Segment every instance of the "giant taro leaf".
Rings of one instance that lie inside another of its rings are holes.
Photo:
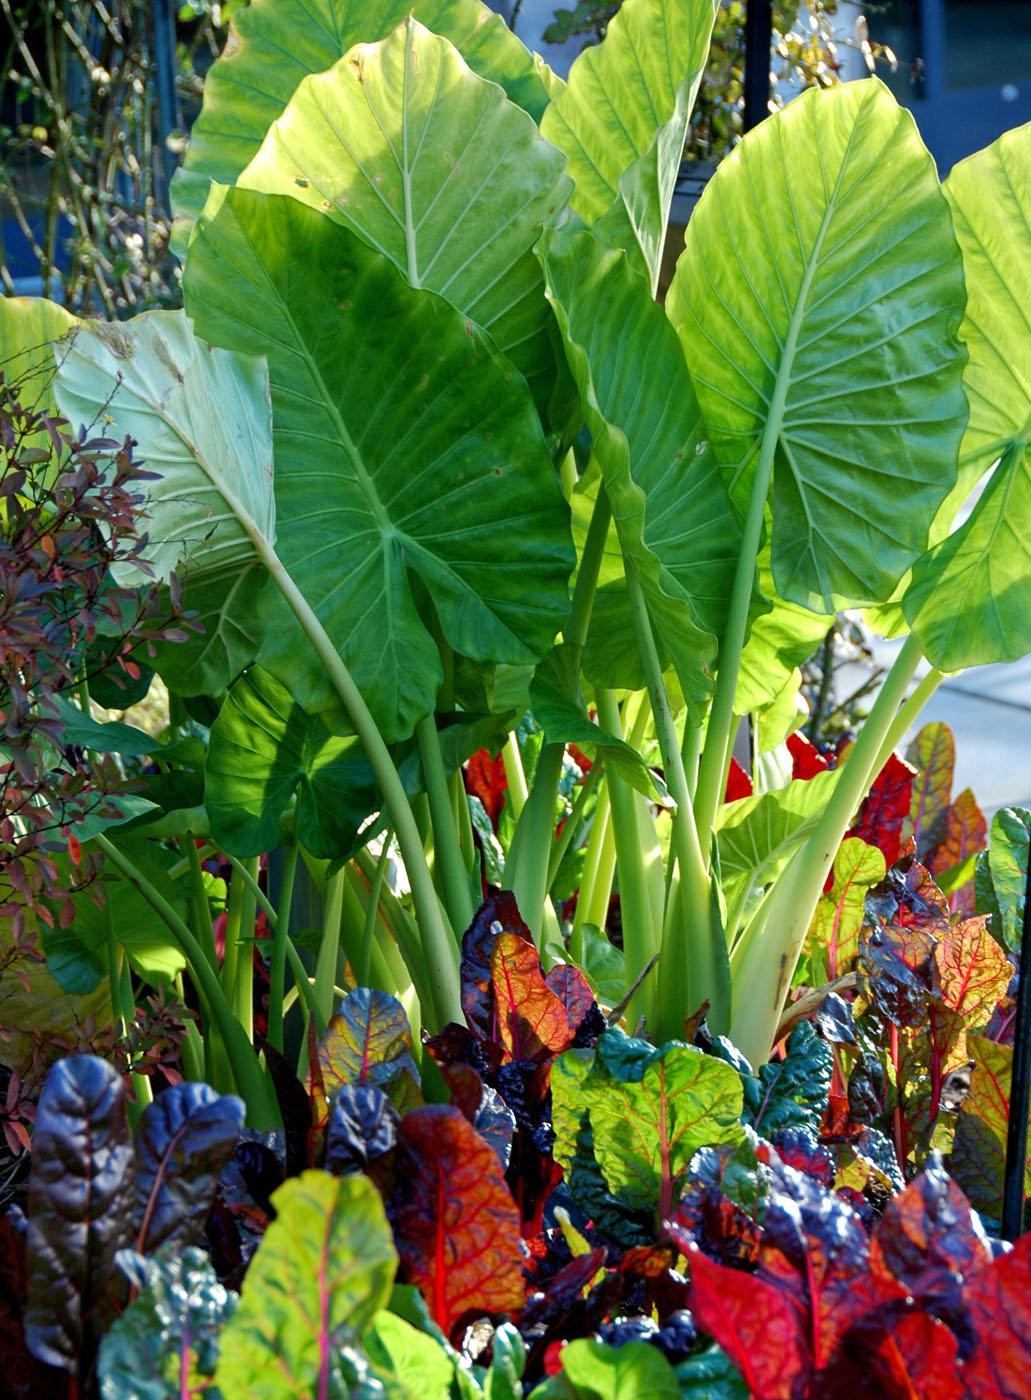
[[[294,829],[297,839],[315,858],[336,859],[353,847],[360,827],[376,804],[376,787],[362,746],[353,734],[331,732],[323,717],[307,714],[280,682],[257,666],[239,679],[226,698],[211,730],[205,765],[205,802],[213,835],[223,849],[240,858],[257,856],[277,846],[279,819],[297,789]]]
[[[88,1365],[103,1332],[114,1317],[118,1300],[118,1277],[114,1265],[116,1252],[129,1242],[132,1225],[132,1156],[121,1075],[108,1063],[92,1055],[74,1055],[59,1062],[49,1073],[38,1105],[29,1188],[28,1266],[29,1286],[25,1325],[29,1346],[35,1357],[69,1372]]]
[[[421,1291],[436,1323],[448,1337],[466,1314],[517,1312],[524,1299],[518,1211],[507,1186],[498,1157],[457,1108],[433,1105],[413,1110],[402,1119],[398,1137],[398,1184],[392,1204],[392,1220],[403,1272]]]
[[[357,1174],[341,1178],[317,1171],[309,1171],[284,1183],[271,1198],[276,1212],[248,1269],[238,1310],[222,1332],[216,1382],[223,1396],[261,1395],[264,1400],[300,1400],[300,1396],[344,1394],[340,1350],[386,1305],[398,1261],[380,1196],[370,1180]]]
[[[630,267],[623,252],[606,250],[593,235],[570,228],[546,233],[541,245],[549,298],[554,305],[584,406],[624,556],[636,575],[662,643],[674,661],[685,689],[697,700],[709,693],[716,634],[721,633],[740,536],[727,494],[708,445],[682,352],[661,308],[650,297],[647,285]]]
[[[772,469],[772,575],[779,596],[817,611],[884,600],[926,546],[931,522],[955,478],[958,449],[967,414],[961,382],[965,354],[956,337],[964,302],[962,264],[933,164],[913,121],[879,81],[872,79],[807,92],[748,134],[722,164],[693,214],[666,307],[680,334],[713,446],[739,510],[747,510],[761,460]],[[797,173],[810,172],[804,200],[798,197]]]
[[[408,571],[418,575],[430,595],[447,642],[461,654],[480,661],[533,662],[548,649],[568,607],[567,579],[573,561],[567,513],[524,382],[475,328],[439,296],[410,288],[395,267],[345,227],[287,197],[216,189],[192,241],[183,289],[200,333],[245,353],[268,356],[273,401],[278,555],[348,665],[388,740],[406,737],[433,705],[441,671],[437,648],[412,595]],[[286,603],[266,589],[271,622],[260,661],[315,713],[332,699],[323,668],[302,638]]]
[[[208,633],[209,649],[203,668],[204,683],[223,688],[252,656],[256,633],[253,621],[240,622],[235,613],[253,602],[255,594],[242,577],[257,572],[254,541],[258,537],[271,547],[275,534],[275,506],[272,484],[272,434],[267,372],[262,362],[215,349],[196,338],[184,312],[153,311],[116,325],[92,322],[77,331],[59,369],[55,389],[62,412],[74,421],[91,422],[101,404],[118,434],[132,434],[146,467],[160,477],[147,490],[149,536],[147,560],[164,576],[186,561],[185,605],[197,608],[208,624],[222,628],[217,637]],[[223,609],[228,578],[240,577],[242,590],[231,613]],[[120,581],[129,584],[147,580],[132,564],[120,570]]]
[[[679,171],[687,125],[706,60],[716,8],[713,0],[626,0],[608,25],[603,44],[586,47],[572,66],[567,84],[554,98],[540,123],[544,136],[566,153],[576,185],[572,206],[589,224],[599,220],[603,241],[626,249],[642,264],[653,284],[657,281],[673,187]]]
[[[962,253],[967,289],[967,311],[960,333],[971,357],[963,379],[970,404],[970,424],[963,442],[960,490],[969,489],[998,458],[999,463],[968,518],[918,562],[902,604],[905,615],[927,658],[939,669],[952,671],[979,664],[1021,659],[1031,648],[1031,543],[1026,525],[1031,513],[1031,244],[1027,233],[1031,214],[1031,126],[1026,125],[1005,134],[991,146],[955,166],[944,184]]]
[[[536,390],[538,402],[546,405],[553,388],[556,370],[553,338],[540,268],[531,248],[541,230],[564,207],[571,187],[561,154],[542,140],[532,119],[468,67],[455,48],[410,17],[380,44],[361,44],[326,72],[304,79],[238,182],[240,187],[290,195],[348,226],[400,267],[412,286],[434,289],[487,332]]]
[[[511,99],[538,120],[559,80],[524,48],[502,19],[475,0],[321,0],[255,0],[236,14],[231,40],[205,78],[203,109],[193,126],[186,158],[173,186],[174,211],[179,225],[197,218],[207,197],[209,180],[231,184],[257,152],[267,132],[305,76],[331,68],[353,45],[384,39],[410,12],[424,26],[452,41],[475,72],[503,87]]]
[[[135,1166],[134,1227],[138,1252],[149,1253],[169,1242],[179,1246],[200,1241],[222,1169],[234,1153],[243,1123],[245,1107],[240,1099],[230,1095],[220,1096],[206,1084],[184,1083],[170,1087],[145,1108],[134,1136]]]
[[[199,1396],[210,1386],[218,1356],[219,1330],[234,1312],[238,1297],[219,1282],[206,1253],[192,1246],[180,1252],[173,1244],[154,1258],[138,1259],[140,1296],[115,1322],[101,1342],[98,1365],[101,1400],[167,1400]]]

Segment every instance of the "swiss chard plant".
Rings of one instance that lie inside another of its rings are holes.
[[[795,973],[818,988],[840,970],[839,932],[919,828],[893,751],[944,674],[1030,651],[1031,345],[1028,330],[1031,129],[1014,130],[940,180],[910,116],[875,79],[808,92],[746,136],[722,164],[691,219],[675,274],[660,298],[671,198],[714,18],[715,0],[630,0],[562,82],[476,0],[252,2],[237,18],[237,39],[213,67],[176,192],[184,306],[111,325],[79,320],[45,350],[56,408],[71,423],[132,440],[149,473],[147,569],[178,582],[193,629],[150,659],[171,693],[171,726],[160,738],[90,717],[67,715],[67,742],[119,756],[146,807],[75,838],[104,868],[68,929],[44,945],[61,986],[84,993],[102,984],[114,948],[142,983],[176,986],[199,1019],[183,1041],[186,1074],[242,1096],[253,1128],[282,1122],[273,1084],[285,1051],[310,1082],[340,989],[357,982],[401,999],[417,1032],[402,1056],[422,1057],[420,1034],[462,1021],[461,947],[488,884],[510,891],[544,965],[535,973],[522,946],[495,951],[489,973],[533,982],[532,1017],[490,1009],[512,1056],[532,1061],[580,968],[602,1001],[658,1045],[683,1038],[701,1013],[759,1066],[782,1034]],[[828,762],[800,740],[799,667],[842,609],[858,609],[902,646],[856,740]],[[0,303],[4,353],[39,345],[45,306]],[[955,819],[951,888],[968,892],[977,848],[969,803]],[[683,1184],[672,1161],[633,1209],[664,1212]],[[692,1075],[656,1063],[670,1097],[692,1113]],[[872,805],[898,814],[893,852],[876,851]],[[752,737],[751,773],[743,788],[730,756],[742,725]],[[639,1117],[635,1080],[606,1100],[610,1114]],[[137,559],[112,564],[112,587],[149,582]],[[628,1185],[641,1174],[633,1154],[599,1169]],[[810,930],[821,922],[834,933],[810,956]],[[268,976],[267,1017],[254,990]]]

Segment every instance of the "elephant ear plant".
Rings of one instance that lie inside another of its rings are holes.
[[[401,998],[418,1030],[461,1020],[459,949],[489,880],[512,891],[545,963],[579,962],[604,1000],[659,1043],[680,1037],[701,1006],[755,1064],[769,1057],[806,935],[841,844],[871,786],[943,674],[1031,651],[1031,340],[1028,331],[1031,128],[1014,131],[940,180],[910,116],[875,79],[805,93],[742,140],[705,190],[663,305],[656,295],[674,182],[713,23],[715,0],[630,0],[562,83],[476,1],[348,6],[256,0],[239,14],[239,39],[215,65],[177,190],[184,310],[147,312],[115,327],[81,321],[54,348],[57,405],[68,419],[130,435],[149,471],[149,562],[163,577],[177,569],[201,632],[153,659],[173,695],[168,738],[121,749],[151,806],[131,821],[83,836],[105,859],[108,939],[133,936],[116,914],[130,890],[174,946],[199,1006],[204,1035],[187,1041],[193,1072],[244,1098],[254,1127],[277,1120],[268,1077],[288,1044],[304,1069],[311,1041],[293,1018],[325,1028],[340,984],[359,981]],[[809,781],[792,777],[786,741],[800,723],[798,670],[840,610],[863,608],[905,641],[859,735],[836,765]],[[732,742],[746,716],[755,739],[751,794],[726,801]],[[508,785],[496,831],[463,770],[473,755]],[[259,911],[268,932],[269,1026],[254,1026],[254,928]],[[602,931],[612,889],[621,895],[622,948]],[[221,947],[211,933],[225,893],[209,857],[230,877]],[[117,752],[124,734],[95,725],[91,748]]]

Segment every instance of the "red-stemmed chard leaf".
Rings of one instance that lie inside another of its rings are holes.
[[[580,969],[571,963],[558,963],[550,969],[545,978],[546,984],[562,1004],[570,1030],[575,1035],[596,1003],[592,989]]]
[[[752,795],[753,791],[753,785],[751,779],[736,758],[732,757],[728,773],[724,800],[729,803]]]
[[[318,1055],[325,1093],[331,1098],[342,1084],[371,1084],[381,1088],[399,1109],[422,1102],[418,1070],[412,1055],[412,1037],[407,1017],[399,1001],[378,989],[356,988],[345,997],[338,1012],[331,1020],[319,1045]]]
[[[92,1055],[75,1055],[59,1061],[48,1074],[38,1106],[29,1189],[28,1264],[29,1283],[25,1330],[30,1349],[38,1359],[67,1371],[88,1373],[101,1335],[112,1320],[123,1288],[114,1261],[117,1251],[130,1243],[132,1227],[132,1159],[122,1078],[109,1063]]]
[[[916,1178],[889,1202],[873,1232],[870,1249],[870,1269],[877,1276],[900,1283],[921,1306],[943,1318],[960,1336],[969,1332],[963,1294],[968,1282],[992,1261],[987,1237],[962,1190],[946,1173],[936,1155]]]
[[[498,1157],[457,1108],[433,1105],[410,1111],[399,1128],[396,1188],[390,1205],[395,1237],[405,1278],[421,1290],[434,1321],[450,1338],[464,1317],[516,1313],[524,1302],[519,1214],[505,1181]]]
[[[942,933],[934,953],[940,995],[944,1004],[962,1018],[971,1030],[987,1025],[1000,999],[1006,994],[1014,970],[1004,951],[988,931],[986,918],[981,916],[963,920]]]
[[[460,970],[462,1008],[469,1028],[482,1041],[492,1045],[498,1041],[492,971],[493,950],[498,939],[504,932],[513,935],[533,947],[532,935],[520,915],[514,895],[508,891],[493,891],[481,904],[463,937]]]
[[[857,816],[855,824],[845,835],[857,837],[880,849],[888,867],[894,865],[901,855],[903,828],[910,811],[915,769],[892,753],[876,779]]]
[[[468,793],[480,799],[496,833],[508,785],[502,754],[493,759],[487,749],[480,749],[470,757],[465,767],[465,786]]]
[[[222,1331],[215,1383],[223,1396],[262,1396],[269,1400],[292,1400],[302,1396],[320,1400],[350,1393],[341,1373],[341,1350],[387,1304],[398,1261],[381,1199],[374,1185],[361,1174],[337,1177],[312,1169],[283,1184],[272,1197],[277,1218],[270,1224],[248,1269],[237,1311]]]
[[[180,1246],[200,1242],[221,1172],[235,1150],[244,1118],[244,1103],[234,1096],[221,1096],[205,1084],[185,1083],[170,1087],[145,1108],[135,1135],[135,1203],[134,1214],[135,1248],[140,1254],[150,1253],[166,1242]]]
[[[964,1366],[964,1378],[971,1400],[1017,1400],[1028,1395],[1031,1351],[1031,1234],[1024,1234],[1016,1243],[1012,1251],[995,1260],[990,1267],[979,1271],[966,1289],[965,1301],[976,1339],[974,1350]]]
[[[971,789],[966,788],[955,800],[945,814],[943,836],[929,858],[929,867],[933,875],[940,876],[967,861],[987,846],[987,822]],[[950,904],[954,913],[973,915],[975,906],[974,877],[972,869],[969,876],[951,891]]]
[[[955,762],[955,742],[951,728],[945,722],[932,722],[923,726],[908,748],[906,756],[916,771],[906,829],[915,839],[918,853],[922,860],[938,843],[942,834],[946,813],[950,804]]]
[[[790,1302],[774,1287],[753,1275],[712,1262],[696,1246],[690,1252],[690,1309],[698,1324],[718,1342],[740,1371],[751,1395],[768,1400],[801,1400],[808,1395],[812,1364],[798,1315]]]
[[[497,1034],[505,1053],[505,1060],[540,1061],[560,1053],[572,1043],[576,1031],[570,1027],[565,1005],[545,982],[537,949],[515,934],[503,933],[496,940],[492,954],[491,967]]]
[[[858,1329],[851,1340],[852,1384],[832,1393],[843,1395],[875,1394],[887,1400],[965,1400],[967,1393],[959,1368],[957,1339],[947,1326],[926,1312],[913,1312],[889,1323]],[[875,1390],[869,1389],[872,1380]]]
[[[1004,1164],[1009,1120],[1013,1054],[1012,1047],[999,1044],[979,1035],[970,1034],[967,1039],[967,1047],[973,1063],[969,1090],[959,1111],[949,1164],[951,1171],[977,1210],[997,1219],[1001,1214]],[[1025,1171],[1025,1194],[1031,1187],[1031,1161],[1030,1157]]]

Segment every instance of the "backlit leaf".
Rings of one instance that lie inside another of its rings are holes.
[[[268,1400],[308,1400],[313,1395],[344,1394],[339,1351],[386,1306],[398,1261],[378,1190],[362,1175],[338,1177],[314,1170],[284,1182],[271,1199],[276,1212],[248,1268],[238,1310],[222,1332],[216,1382],[223,1395],[252,1396]]]
[[[570,1026],[565,1006],[545,981],[537,949],[516,934],[504,933],[495,941],[491,962],[491,973],[499,1038],[507,1058],[521,1061],[538,1060],[561,1053],[572,1041],[575,1031]]]
[[[914,776],[912,768],[893,752],[874,782],[858,813],[854,824],[846,835],[859,838],[881,850],[887,866],[891,867],[899,858],[905,819],[911,808],[911,792]]]
[[[1014,969],[1001,947],[988,931],[985,917],[981,916],[962,920],[942,934],[934,951],[940,995],[946,1006],[961,1016],[971,1029],[987,1025],[999,1000],[1005,996]]]
[[[392,1204],[392,1219],[404,1276],[419,1287],[439,1328],[450,1338],[460,1320],[470,1314],[517,1312],[524,1299],[520,1251],[519,1214],[504,1179],[500,1162],[491,1147],[479,1136],[458,1109],[435,1105],[412,1110],[402,1120],[398,1137],[398,1188]]]
[[[1010,1107],[1013,1048],[973,1034],[966,1039],[973,1065],[969,1089],[959,1112],[949,1165],[950,1170],[976,1209],[997,1220],[1001,1215],[1003,1178]],[[1025,1194],[1031,1194],[1031,1161],[1029,1157],[1025,1172]]]
[[[820,950],[825,961],[828,978],[833,979],[849,968],[858,951],[858,935],[863,923],[866,891],[882,880],[886,872],[885,859],[879,850],[854,837],[848,837],[842,843],[833,865],[833,884],[829,893],[822,896],[815,911],[809,932],[811,954]]]
[[[924,725],[907,749],[906,757],[916,770],[906,834],[912,834],[917,842],[918,853],[923,857],[940,839],[951,798],[955,761],[955,742],[953,732],[947,723],[936,721]]]
[[[331,1098],[340,1086],[366,1084],[382,1088],[399,1108],[422,1101],[418,1072],[414,1061],[411,1029],[403,1007],[394,997],[376,989],[356,988],[345,997],[338,1012],[333,1016],[319,1045],[318,1056],[326,1094]]]

